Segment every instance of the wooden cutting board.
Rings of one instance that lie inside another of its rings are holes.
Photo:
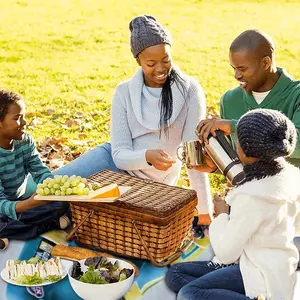
[[[56,196],[53,195],[45,196],[35,195],[34,200],[56,201],[66,201],[70,202],[74,201],[79,202],[94,202],[94,203],[98,202],[102,202],[111,203],[120,197],[100,198],[96,198],[92,199],[90,195],[81,195],[83,196],[76,195]],[[122,195],[131,189],[131,187],[125,186],[119,186],[120,194]]]

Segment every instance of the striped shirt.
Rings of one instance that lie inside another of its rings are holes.
[[[17,220],[17,215],[15,207],[18,202],[22,200],[22,197],[25,193],[27,180],[26,179],[28,174],[30,173],[37,184],[42,182],[46,178],[52,176],[50,171],[43,163],[40,158],[38,151],[37,151],[33,137],[26,132],[24,138],[21,140],[14,140],[12,149],[9,150],[0,148],[0,214],[4,214],[13,219]]]

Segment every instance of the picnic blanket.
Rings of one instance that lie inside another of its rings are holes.
[[[168,267],[159,268],[155,267],[148,261],[134,259],[133,262],[139,267],[139,276],[135,278],[133,286],[125,296],[125,300],[151,300],[155,299],[176,300],[176,295],[167,288],[163,279]],[[57,299],[80,300],[71,287],[67,277],[59,282],[36,290],[32,288],[30,289],[7,284],[1,279],[0,282],[0,300],[26,300],[39,299],[50,300]],[[47,234],[44,238],[40,237],[36,239],[24,242],[18,241],[11,241],[8,249],[4,251],[0,252],[0,271],[4,268],[7,259],[18,259],[25,260],[35,255],[41,243],[42,239],[47,239]],[[208,260],[212,258],[213,252],[207,237],[200,239],[196,239],[192,246],[177,260],[177,262],[199,260]],[[298,272],[299,279],[295,291],[294,300],[300,299],[300,273]]]

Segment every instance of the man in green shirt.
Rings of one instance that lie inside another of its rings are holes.
[[[229,59],[231,65],[234,70],[235,78],[240,82],[239,86],[226,92],[221,99],[220,108],[220,113],[221,119],[214,118],[201,121],[197,127],[198,136],[202,143],[208,143],[207,139],[209,134],[215,135],[215,131],[219,129],[223,131],[226,135],[230,135],[233,147],[235,148],[237,139],[236,130],[236,125],[238,120],[243,114],[252,109],[263,108],[278,110],[285,114],[295,125],[298,131],[298,140],[296,148],[294,152],[288,159],[294,166],[300,167],[300,139],[299,135],[300,129],[300,81],[296,81],[283,69],[276,66],[275,59],[275,51],[274,44],[271,38],[262,32],[255,30],[247,30],[239,35],[232,43],[230,47]],[[217,168],[213,161],[207,156],[205,156],[203,166],[197,167],[196,169],[203,172],[214,172]],[[300,239],[298,231],[297,237],[294,241],[300,253]],[[219,203],[226,203],[222,201]]]
[[[234,70],[235,78],[240,82],[239,86],[226,92],[221,99],[220,108],[221,119],[214,118],[201,121],[197,128],[200,141],[204,143],[208,142],[207,138],[210,133],[215,136],[215,131],[218,129],[222,130],[226,135],[230,135],[232,142],[234,148],[236,144],[236,125],[239,118],[245,113],[250,110],[258,108],[265,108],[278,110],[285,114],[295,125],[299,133],[300,125],[300,81],[296,81],[283,69],[276,66],[275,59],[275,51],[273,42],[269,36],[257,30],[247,30],[239,35],[231,44],[229,57],[230,63]],[[300,138],[298,138],[297,148],[293,154],[288,160],[296,166],[300,167]],[[215,171],[216,167],[207,157],[204,166],[197,168],[199,171],[210,172]]]

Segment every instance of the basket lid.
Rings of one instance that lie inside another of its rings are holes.
[[[167,185],[150,180],[138,178],[133,176],[115,172],[108,170],[104,170],[89,177],[88,182],[96,182],[103,186],[110,184],[115,183],[121,186],[129,186],[132,188],[120,197],[113,203],[109,204],[110,205],[118,206],[139,212],[150,214],[157,217],[163,218],[167,217],[176,212],[197,198],[196,191]]]

